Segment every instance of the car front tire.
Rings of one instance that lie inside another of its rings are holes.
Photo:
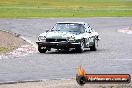
[[[41,46],[38,46],[38,51],[41,53],[46,53],[47,49],[42,49]]]

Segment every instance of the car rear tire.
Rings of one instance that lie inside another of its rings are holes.
[[[96,51],[98,46],[98,40],[94,39],[94,43],[93,46],[90,47],[90,51]]]
[[[46,53],[47,49],[42,49],[41,46],[38,46],[38,51],[41,53]]]
[[[84,49],[85,45],[83,39],[78,47],[76,47],[76,52],[79,53],[83,53],[84,51]]]

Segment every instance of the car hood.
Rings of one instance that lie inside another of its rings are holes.
[[[79,36],[80,33],[68,32],[59,32],[56,31],[52,32],[45,32],[39,35],[40,36],[45,36],[47,38],[52,38],[63,39],[68,37],[72,37],[70,36],[74,37]]]

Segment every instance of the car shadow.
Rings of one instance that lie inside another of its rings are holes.
[[[89,49],[84,50],[84,52],[82,53],[75,52],[77,51],[74,49],[69,51],[63,50],[61,50],[49,51],[44,54],[85,54],[83,53],[93,52],[89,50],[91,49]]]

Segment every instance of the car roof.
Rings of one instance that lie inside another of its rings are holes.
[[[59,24],[63,23],[62,24],[64,23],[65,24],[69,23],[68,24],[72,23],[70,24],[87,24],[84,22],[56,22]]]

